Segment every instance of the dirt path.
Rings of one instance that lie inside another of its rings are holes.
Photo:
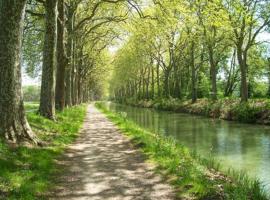
[[[153,167],[145,163],[143,155],[134,149],[126,137],[122,135],[110,121],[91,104],[88,108],[87,117],[84,124],[81,137],[69,149],[64,156],[59,162],[65,170],[65,174],[58,177],[59,186],[51,199],[62,199],[69,200],[73,199],[110,200],[146,200],[150,199],[155,200],[166,200],[175,199],[175,194],[171,186],[166,183],[161,177],[153,172]]]

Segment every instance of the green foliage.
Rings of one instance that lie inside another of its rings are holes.
[[[180,197],[202,199],[227,199],[229,200],[234,199],[238,200],[249,199],[268,199],[259,182],[259,181],[250,179],[243,173],[233,171],[229,171],[224,174],[217,171],[220,165],[215,160],[202,158],[195,153],[191,153],[187,148],[178,143],[174,139],[149,132],[138,127],[137,125],[118,114],[108,111],[102,103],[96,103],[96,106],[110,118],[124,133],[130,137],[131,141],[147,155],[149,159],[157,165],[157,171],[171,178],[172,182],[178,190]]]
[[[185,0],[160,1],[158,0],[142,11],[148,16],[144,18],[133,17],[128,25],[124,27],[127,32],[128,37],[116,54],[113,64],[114,70],[111,81],[110,90],[110,97],[119,101],[124,101],[132,96],[139,100],[148,99],[167,98],[171,97],[176,98],[210,98],[213,94],[220,98],[227,96],[239,97],[241,84],[241,73],[245,73],[240,70],[241,58],[246,56],[244,65],[247,69],[247,75],[250,88],[248,97],[266,97],[265,89],[255,83],[266,79],[265,71],[268,67],[266,45],[259,42],[259,32],[266,32],[266,25],[270,20],[269,10],[270,4],[265,0],[258,2],[245,3],[240,0],[189,1]],[[243,55],[245,51],[248,55]]]
[[[24,86],[23,89],[23,93],[24,101],[29,102],[38,102],[40,98],[40,87],[38,86],[32,85],[34,86]]]
[[[0,141],[0,164],[1,168],[0,173],[0,199],[12,199],[16,200],[21,199],[25,199],[29,200],[33,199],[44,199],[43,195],[53,186],[54,179],[53,175],[61,172],[61,169],[57,168],[55,160],[63,151],[67,145],[71,143],[78,135],[79,128],[81,127],[86,111],[86,106],[84,105],[66,109],[62,112],[57,114],[57,121],[54,122],[37,115],[34,111],[26,113],[31,126],[40,138],[48,144],[44,147],[25,147],[27,146],[10,147],[2,141]],[[38,109],[38,104],[28,103],[30,104],[26,104],[26,108],[31,110]]]

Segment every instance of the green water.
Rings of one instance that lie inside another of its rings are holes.
[[[127,113],[127,118],[133,121],[142,127],[151,131],[173,137],[182,144],[197,152],[203,156],[212,156],[221,161],[221,166],[225,169],[231,168],[247,172],[250,176],[259,178],[270,192],[270,126],[253,125],[231,122],[186,114],[161,111],[157,111],[152,109],[139,108],[112,103],[108,103],[107,106],[112,111]]]

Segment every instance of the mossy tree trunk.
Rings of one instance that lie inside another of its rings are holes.
[[[39,111],[41,115],[47,118],[51,119],[55,119],[55,81],[56,59],[56,52],[57,30],[57,0],[46,0],[45,3],[46,21],[45,30],[44,46],[43,55],[42,80],[41,87],[41,91],[40,106]]]
[[[65,105],[65,73],[67,62],[67,58],[66,58],[64,41],[65,39],[65,23],[64,4],[64,0],[59,0],[58,3],[58,11],[59,15],[58,19],[57,28],[58,32],[57,33],[57,71],[56,82],[55,99],[55,103],[56,109],[61,111],[64,109]]]
[[[0,136],[14,142],[30,141],[38,145],[38,139],[33,133],[27,121],[25,114],[22,95],[21,82],[21,43],[23,23],[25,10],[26,0],[0,0]]]

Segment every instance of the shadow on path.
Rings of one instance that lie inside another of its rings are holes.
[[[73,199],[110,200],[146,200],[151,199],[166,200],[175,199],[175,194],[171,186],[164,181],[160,176],[154,173],[153,167],[145,163],[143,155],[132,147],[128,139],[120,133],[114,125],[101,113],[91,104],[88,108],[87,117],[84,124],[80,138],[70,147],[62,158],[58,161],[60,166],[64,169],[64,173],[59,176],[57,183],[58,186],[49,198],[52,199],[62,199],[69,200]]]

